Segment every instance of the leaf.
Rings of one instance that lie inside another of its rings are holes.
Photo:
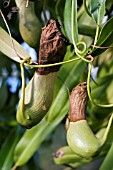
[[[11,166],[13,165],[14,161],[13,157],[14,149],[19,139],[19,135],[17,130],[16,133],[14,128],[9,134],[6,139],[3,145],[2,146],[0,153],[0,169],[3,170],[11,170]]]
[[[68,38],[71,43],[72,41],[71,28],[71,18],[72,4],[72,0],[66,0],[65,4],[64,13],[64,26],[67,37]]]
[[[113,42],[113,17],[111,18],[106,22],[101,31],[100,35],[96,44],[96,46],[102,47],[106,47],[110,46]],[[94,56],[96,56],[102,53],[106,50],[106,48],[102,49],[97,48],[96,50],[95,48],[91,55]]]
[[[46,170],[46,169],[51,170],[58,170],[59,168],[53,161],[52,156],[53,152],[54,154],[56,150],[60,147],[66,144],[65,137],[65,128],[63,123],[62,123],[58,126],[57,126],[51,136],[44,141],[41,146],[38,150],[39,159],[40,161],[40,165],[41,169]],[[63,135],[59,135],[59,131],[61,134]]]
[[[58,116],[54,119],[52,123],[49,123],[46,119],[46,118],[43,119],[40,124],[39,124],[31,129],[26,131],[21,139],[17,145],[15,151],[15,163],[14,167],[16,167],[20,166],[24,164],[31,158],[34,153],[39,147],[41,143],[54,129],[61,121],[64,117],[68,106],[67,103],[65,105]]]
[[[93,81],[91,84],[91,95],[93,99],[94,99],[97,104],[108,104],[113,103],[113,101],[112,100],[108,98],[107,89],[108,91],[109,87],[113,81],[113,74],[107,74],[107,75],[100,77],[100,76],[96,79],[96,83],[97,83],[96,85]],[[90,108],[90,112],[94,114],[92,115],[95,115],[96,118],[99,122],[99,120],[102,121],[102,119],[106,119],[104,118],[109,115],[113,109],[112,107],[110,108],[105,108],[97,106],[91,104],[89,108]],[[94,125],[95,127],[95,124]]]
[[[96,80],[96,82],[98,85],[95,84],[95,82],[92,82],[92,88],[97,88],[95,87],[100,86],[108,82],[111,82],[113,78],[113,74],[106,74],[108,75],[104,75],[101,77],[99,76]]]
[[[106,12],[108,9],[108,12],[111,8],[112,10],[113,1],[109,0],[107,0],[106,3]]]
[[[0,28],[0,51],[13,60],[20,63],[21,61],[19,57],[20,55],[20,57],[24,59],[29,57],[29,55],[22,47],[14,38],[12,42],[12,39],[8,33],[3,29],[2,28],[1,26]],[[18,57],[16,53],[17,52],[19,56]],[[14,47],[13,45],[14,43]]]
[[[47,118],[49,122],[52,122],[56,116],[60,113],[60,111],[65,104],[68,98],[69,98],[66,87],[65,86],[64,84],[61,89],[60,87],[59,90],[60,88],[59,92],[56,97],[51,106],[47,115]],[[78,84],[78,80],[80,76],[83,72],[85,67],[84,63],[80,61],[77,62],[75,63],[76,62],[70,63],[70,71],[67,73],[66,74],[67,76],[64,82],[70,91],[71,91],[71,90],[76,84],[77,82]],[[61,71],[65,72],[67,71],[65,67],[65,69],[63,69],[63,66]],[[59,76],[60,77],[63,79],[63,77]],[[57,106],[59,107],[56,107]]]
[[[100,97],[105,90],[104,91],[101,89],[105,88],[104,89],[106,89],[106,87],[110,84],[113,79],[113,75],[111,74],[101,77],[98,77],[98,80],[97,78],[96,83],[99,85],[97,85],[93,82],[91,83],[91,87],[93,90],[92,94],[93,92],[93,97],[98,97],[98,95],[100,99]],[[96,92],[97,90],[98,88],[98,92]],[[102,93],[101,91],[102,90]]]
[[[65,0],[57,0],[55,8],[55,10],[58,20],[60,23],[62,27],[61,28],[61,29],[63,33],[64,35],[65,33],[63,23],[64,19],[63,12],[65,11],[63,11],[65,3]]]
[[[107,98],[110,102],[111,100],[113,104],[113,94],[112,96],[113,92],[113,79],[110,85],[106,90],[107,96]]]
[[[113,168],[113,145],[112,143],[110,150],[108,152],[106,157],[105,158],[105,159],[102,164],[99,170],[108,170],[106,169],[112,170]]]
[[[98,25],[100,25],[103,18],[105,14],[105,4],[106,0],[91,0],[90,6],[91,12],[91,14],[94,19]]]

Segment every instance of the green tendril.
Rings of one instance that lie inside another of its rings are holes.
[[[24,108],[25,94],[25,81],[24,72],[24,68],[23,63],[20,63],[21,72],[22,86],[22,97],[21,95],[22,99],[22,106],[21,104],[22,110],[22,114],[24,112]]]
[[[72,12],[71,21],[71,25],[72,31],[71,29],[72,35],[72,40],[74,47],[76,55],[80,58],[86,62],[90,63],[91,61],[88,60],[83,57],[83,55],[84,57],[87,49],[86,43],[84,42],[78,42],[78,32],[77,17],[77,0],[72,0]],[[78,48],[81,44],[83,46],[83,50],[79,50],[79,48]]]
[[[76,44],[78,41],[78,31],[77,18],[77,0],[72,0],[72,9],[71,20],[71,24],[72,28],[71,26],[72,30],[72,40],[75,47],[76,47],[77,49]]]
[[[85,42],[78,42],[77,45],[78,48],[81,44],[83,46],[83,50],[79,50],[77,47],[77,52],[80,54],[84,54],[86,51],[87,47]]]
[[[105,142],[107,138],[108,134],[110,130],[111,124],[112,126],[113,117],[113,113],[112,113],[110,118],[105,132],[103,136],[100,140],[100,144],[103,145]]]
[[[105,104],[99,104],[95,103],[95,102],[92,97],[91,95],[90,88],[90,79],[92,67],[92,61],[89,65],[89,68],[87,80],[87,90],[89,98],[92,103],[97,106],[106,108],[113,107],[113,104],[109,104],[103,105]]]
[[[21,104],[22,113],[24,113],[24,107],[25,95],[25,83],[26,85],[25,81],[24,70],[24,64],[25,62],[29,62],[31,58],[29,58],[31,57],[27,58],[23,61],[20,63],[21,72],[22,86],[22,98],[21,96],[22,100],[22,106]],[[29,115],[26,115],[27,120],[28,118],[29,120]],[[24,114],[23,115],[25,116]]]
[[[40,68],[44,67],[42,68],[46,67],[50,67],[60,65],[69,63],[75,61],[80,60],[79,56],[78,58],[72,59],[65,61],[57,63],[49,64],[41,65],[37,65],[39,64],[33,65],[28,63],[24,63],[24,65],[32,69],[35,68]]]
[[[86,0],[83,0],[83,2],[84,8],[87,14],[91,17],[91,14],[87,7],[86,2]]]
[[[94,48],[95,44],[96,45],[99,33],[99,28],[100,28],[98,24],[97,24],[95,37],[93,48]]]

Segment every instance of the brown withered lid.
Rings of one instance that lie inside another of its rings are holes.
[[[42,28],[42,32],[40,41],[39,56],[39,60],[38,62],[40,65],[49,64],[57,63],[63,61],[64,56],[66,52],[66,48],[68,44],[68,42],[66,38],[61,32],[61,26],[57,20],[50,19],[52,20],[49,20],[44,28]],[[51,72],[55,72],[59,70],[60,66],[51,66],[53,67],[39,68],[37,70],[38,74],[47,74]]]
[[[87,107],[88,98],[87,87],[87,83],[85,82],[83,82],[79,84],[72,90],[70,97],[70,111],[69,115],[70,119],[70,122],[75,122],[80,120],[84,120],[85,119],[86,105]]]

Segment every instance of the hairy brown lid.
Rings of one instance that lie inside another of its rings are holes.
[[[75,122],[79,120],[84,120],[85,118],[86,107],[88,100],[87,87],[87,83],[85,82],[83,82],[79,84],[72,90],[70,97],[70,122]]]
[[[67,39],[66,38],[61,32],[61,26],[57,20],[56,20],[50,19],[52,20],[49,20],[44,28],[42,28],[42,32],[40,42],[39,57],[39,61],[37,62],[41,65],[48,64],[57,63],[62,61],[66,52],[66,47],[68,43]],[[53,66],[55,67],[38,68],[37,70],[38,74],[47,74],[51,72],[55,72],[59,70],[60,66]]]

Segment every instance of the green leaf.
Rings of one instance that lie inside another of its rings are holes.
[[[108,75],[104,75],[101,77],[99,76],[96,80],[96,82],[98,85],[95,84],[95,82],[92,82],[91,84],[92,88],[94,88],[98,86],[100,86],[107,82],[111,82],[113,78],[113,74],[106,74]]]
[[[99,99],[99,101],[102,97],[102,96],[104,93],[106,89],[110,83],[111,82],[107,82],[105,83],[100,86],[101,85],[98,86],[94,89],[92,89],[92,95],[93,99]],[[112,78],[113,78],[113,77],[112,76]]]
[[[91,14],[94,19],[98,25],[100,25],[103,18],[105,14],[105,4],[106,0],[91,0],[90,6],[91,12]]]
[[[57,0],[56,7],[55,5],[55,10],[58,20],[60,23],[62,27],[61,28],[61,29],[64,35],[65,33],[63,23],[64,19],[63,12],[65,11],[63,11],[65,3],[65,0]]]
[[[70,91],[71,91],[71,90],[76,84],[77,82],[78,84],[78,80],[80,76],[83,72],[85,67],[85,64],[81,61],[77,61],[79,62],[75,62],[68,64],[70,65],[69,68],[71,69],[67,71],[70,71],[66,73],[67,70],[66,67],[62,67],[62,70],[61,71],[65,72],[67,76],[64,82]],[[61,88],[58,89],[60,89],[56,97],[51,106],[47,115],[47,118],[49,122],[52,122],[56,116],[60,113],[60,111],[65,104],[68,98],[69,98],[67,90],[64,84]],[[58,77],[61,77],[61,79],[63,79],[63,75],[62,73],[62,78],[61,76]],[[60,75],[60,73],[58,74]]]
[[[46,169],[56,170],[60,169],[58,167],[53,161],[52,157],[52,153],[56,153],[54,152],[60,147],[64,145],[65,145],[66,141],[65,140],[65,127],[63,123],[62,123],[58,126],[57,126],[51,136],[44,141],[41,146],[38,150],[39,159],[40,161],[40,165],[41,169],[46,170]],[[59,135],[59,131],[61,134],[63,135]]]
[[[68,38],[71,43],[72,41],[71,28],[71,18],[72,4],[72,0],[66,0],[65,4],[64,13],[64,26],[67,37]]]
[[[99,10],[98,23],[97,21],[98,25],[101,24],[102,19],[103,20],[105,13],[105,6],[106,0],[99,0],[100,6]]]
[[[106,75],[102,77],[99,76],[96,80],[96,84],[97,83],[96,85],[93,81],[91,84],[91,95],[92,97],[95,101],[95,103],[100,104],[108,104],[113,103],[113,100],[108,98],[107,89],[108,91],[109,87],[113,81],[113,74],[110,74]],[[112,111],[113,110],[112,106],[111,108],[105,108],[97,106],[91,104],[89,108],[90,108],[90,112],[94,115],[95,115],[96,118],[99,122],[99,118],[101,122],[103,118],[104,120],[105,118],[105,117],[109,115]],[[95,125],[96,124],[92,125],[95,126]]]
[[[13,165],[14,161],[13,156],[15,147],[19,139],[19,135],[17,130],[16,133],[14,128],[9,134],[6,139],[3,145],[2,146],[0,153],[0,169],[3,170],[11,170],[11,166]]]
[[[54,129],[61,121],[64,117],[67,109],[68,108],[68,104],[66,103],[65,105],[58,116],[54,119],[52,123],[49,123],[46,118],[43,119],[40,124],[39,124],[31,129],[26,131],[21,139],[17,145],[15,151],[15,163],[14,167],[16,167],[20,166],[24,164],[32,157],[34,153],[39,147],[41,143]]]
[[[102,77],[98,77],[97,81],[96,79],[96,83],[99,85],[97,85],[93,82],[92,84],[91,82],[92,93],[92,97],[96,99],[100,99],[104,97],[103,96],[105,93],[105,91],[106,93],[109,86],[111,82],[112,84],[113,78],[113,74],[110,74]],[[105,99],[104,100],[106,103]]]
[[[105,158],[105,159],[102,164],[99,170],[108,170],[106,169],[112,170],[113,168],[113,145],[112,143],[110,150],[108,152],[106,157]]]
[[[102,47],[106,47],[110,46],[113,42],[113,17],[111,18],[106,22],[101,31],[100,35],[96,44],[96,46]],[[94,49],[93,53],[92,51],[92,56],[96,56],[101,54],[102,53],[106,50],[106,48],[102,49],[96,48],[98,49]]]
[[[113,1],[109,0],[107,0],[106,3],[106,12],[108,10],[109,12],[111,8],[112,10]]]
[[[13,60],[20,63],[21,61],[19,57],[19,56],[24,59],[28,58],[29,56],[29,55],[22,47],[14,38],[12,41],[12,39],[8,33],[3,29],[2,28],[1,26],[0,29],[0,51]]]

